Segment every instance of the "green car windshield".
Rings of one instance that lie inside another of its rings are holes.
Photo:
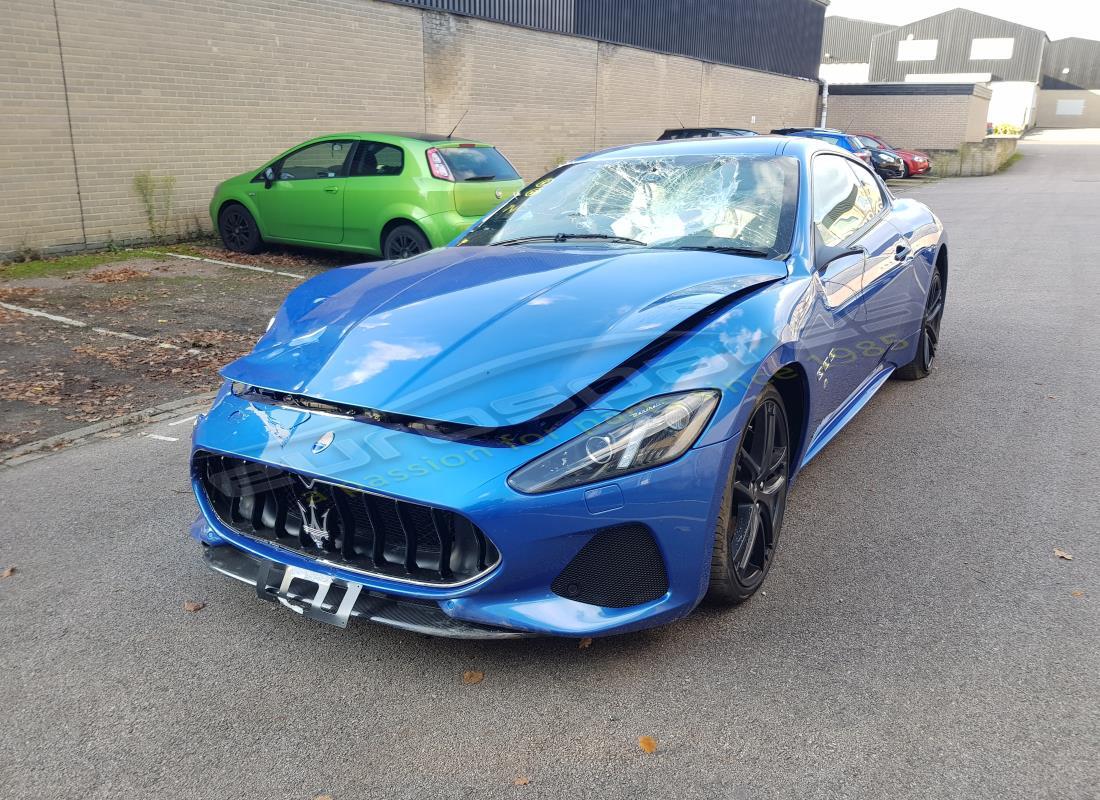
[[[649,247],[745,250],[769,257],[781,256],[789,250],[797,208],[799,163],[792,157],[768,155],[717,155],[709,154],[599,159],[566,165],[535,182],[464,237],[458,244],[468,246],[516,243],[537,240],[643,245]]]

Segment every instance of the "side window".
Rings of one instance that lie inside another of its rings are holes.
[[[813,202],[813,217],[816,228],[826,246],[837,246],[865,226],[871,216],[865,206],[861,207],[859,200],[861,185],[846,159],[838,156],[820,155],[812,160]]]
[[[858,207],[866,213],[868,220],[877,216],[883,211],[885,205],[885,199],[879,184],[869,170],[857,165],[849,163],[847,164],[855,174],[859,185],[856,201]]]
[[[288,155],[277,168],[278,178],[285,181],[342,177],[344,173],[344,164],[351,149],[352,142],[342,140],[338,141],[326,141],[306,146]]]
[[[396,145],[365,141],[360,144],[357,156],[351,170],[350,175],[354,177],[385,176],[396,176],[402,174],[404,162],[404,151]]]

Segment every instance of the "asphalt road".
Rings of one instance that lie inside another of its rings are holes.
[[[781,551],[763,596],[732,612],[701,611],[674,626],[579,647],[572,640],[472,643],[430,639],[361,623],[345,632],[311,623],[255,599],[245,588],[206,571],[184,530],[195,511],[186,480],[187,425],[155,428],[173,443],[133,433],[0,471],[0,563],[18,567],[0,586],[0,797],[129,798],[551,798],[1094,798],[1100,796],[1100,604],[1098,350],[1100,134],[1093,145],[1024,144],[1022,161],[997,177],[940,181],[912,191],[940,214],[951,232],[952,264],[941,356],[931,378],[916,384],[891,382],[805,472],[791,499]],[[658,739],[658,752],[647,756],[636,743],[643,734]],[[479,685],[463,686],[465,669],[486,673]],[[181,610],[186,599],[208,604],[196,614]]]

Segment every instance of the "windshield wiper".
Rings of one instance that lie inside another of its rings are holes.
[[[633,244],[645,247],[647,243],[632,238],[596,233],[559,233],[551,235],[539,235],[522,237],[493,242],[492,246],[503,245],[509,245],[542,241],[563,242],[575,240],[596,240],[617,243],[624,243]]]
[[[707,246],[681,246],[673,248],[679,250],[688,250],[712,252],[735,255],[760,258],[772,258],[772,252],[758,249],[732,246],[729,247],[723,246],[705,245]]]

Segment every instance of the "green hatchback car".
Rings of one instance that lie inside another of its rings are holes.
[[[318,137],[292,148],[261,167],[225,181],[216,188],[210,207],[211,218],[228,250],[255,254],[267,241],[360,252],[390,259],[404,258],[446,244],[503,201],[515,195],[524,186],[514,167],[492,145],[434,135],[358,132]]]

